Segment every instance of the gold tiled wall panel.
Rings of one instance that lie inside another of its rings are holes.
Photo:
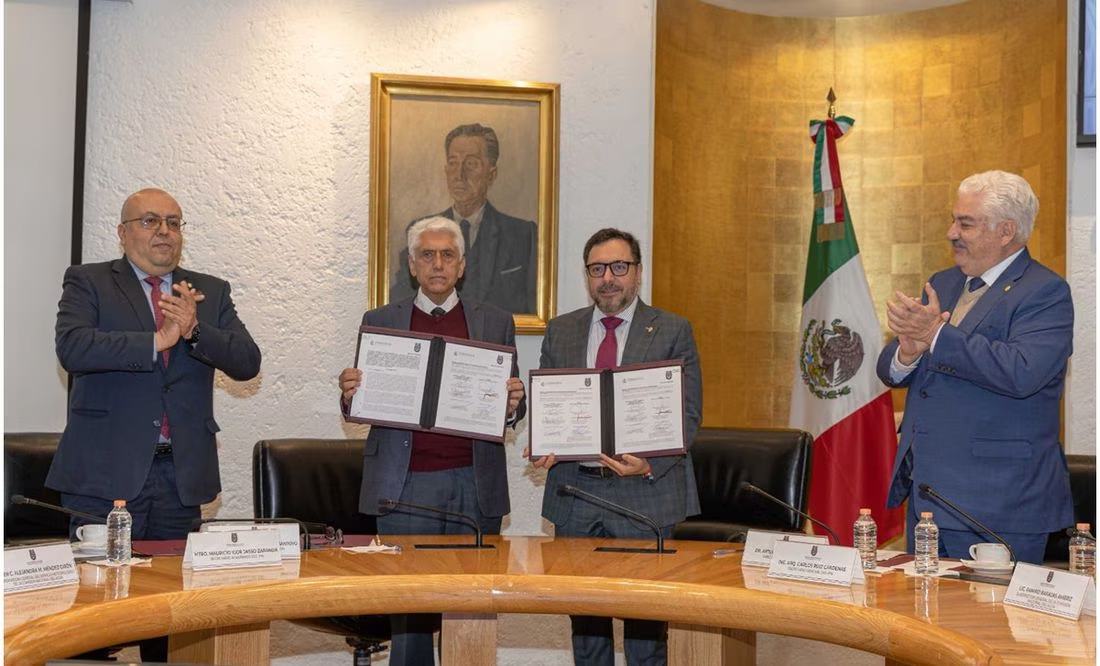
[[[713,426],[786,426],[794,370],[805,263],[811,219],[813,146],[808,136],[808,121],[825,117],[829,87],[836,88],[838,114],[853,117],[857,124],[838,146],[845,189],[880,322],[886,332],[885,302],[894,289],[915,295],[929,275],[952,264],[945,236],[957,182],[973,172],[997,168],[1021,173],[1033,184],[1042,205],[1029,247],[1037,259],[1065,274],[1065,91],[1066,0],[980,0],[918,13],[842,19],[787,19],[744,14],[689,0],[657,1],[656,117],[653,264],[649,270],[655,304],[688,317],[694,324],[705,376],[704,423]]]

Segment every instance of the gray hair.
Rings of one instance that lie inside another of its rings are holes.
[[[1021,243],[1026,243],[1030,237],[1039,208],[1039,202],[1028,182],[1019,175],[1002,171],[994,170],[972,175],[963,180],[958,189],[959,194],[977,195],[981,197],[981,210],[988,219],[987,224],[991,230],[1002,220],[1012,220],[1017,222],[1015,240]]]
[[[426,232],[443,232],[450,233],[454,238],[458,251],[459,259],[464,258],[465,244],[461,229],[456,222],[448,218],[440,216],[434,216],[419,220],[410,226],[407,232],[407,244],[409,256],[415,258],[415,251],[419,248],[421,235]]]

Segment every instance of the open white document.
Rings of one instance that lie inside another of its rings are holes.
[[[361,327],[355,366],[363,372],[363,380],[351,402],[347,420],[413,430],[422,430],[492,441],[503,441],[508,402],[507,382],[512,373],[515,357],[514,348],[476,341],[371,327]]]
[[[528,382],[529,419],[531,456],[536,457],[553,454],[560,460],[597,460],[601,452],[611,456],[627,453],[640,457],[679,454],[685,451],[682,364],[679,360],[626,366],[608,370],[587,369],[533,370]]]

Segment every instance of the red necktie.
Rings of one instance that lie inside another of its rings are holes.
[[[165,317],[160,304],[160,297],[161,295],[160,286],[163,281],[161,277],[151,276],[144,280],[153,287],[150,296],[154,314],[156,329],[159,330],[163,325]],[[166,440],[170,440],[170,428],[168,414],[163,412],[161,422],[161,437]],[[167,369],[170,353],[170,348],[161,352],[162,365]]]
[[[601,322],[605,328],[605,336],[598,347],[595,366],[597,369],[610,368],[618,367],[618,350],[615,329],[625,320],[612,316],[602,318]]]

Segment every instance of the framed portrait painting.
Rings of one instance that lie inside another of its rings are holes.
[[[373,74],[371,90],[371,234],[369,306],[375,307],[415,295],[417,284],[410,273],[407,232],[414,221],[439,215],[453,220],[460,225],[465,246],[465,271],[457,286],[463,298],[500,307],[513,314],[518,333],[542,333],[556,306],[557,187],[560,86],[556,84]]]

